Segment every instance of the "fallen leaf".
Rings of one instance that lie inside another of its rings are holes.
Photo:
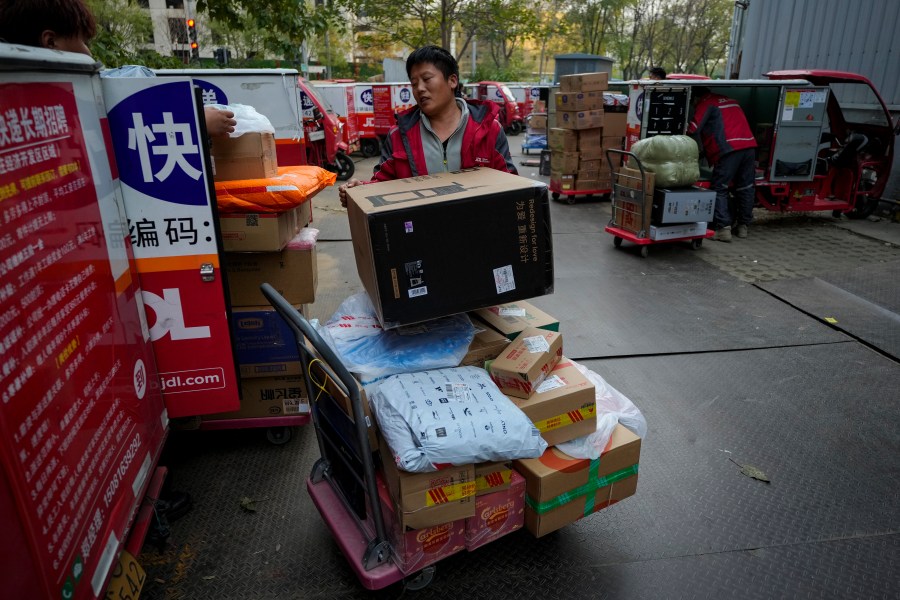
[[[251,498],[247,497],[243,497],[240,502],[240,505],[242,509],[248,512],[256,512],[255,500]]]
[[[207,581],[215,579],[217,577],[216,576],[209,576],[203,576],[202,579]]]
[[[753,466],[749,465],[742,465],[741,473],[747,476],[758,480],[766,483],[770,483],[770,481],[763,471]]]

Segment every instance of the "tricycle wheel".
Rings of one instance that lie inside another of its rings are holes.
[[[420,571],[404,580],[404,589],[411,591],[416,591],[421,590],[428,586],[433,580],[436,569],[436,565],[431,565],[424,568]]]
[[[551,195],[552,199],[558,201],[560,197],[560,193],[556,192],[552,192]]]
[[[573,205],[576,203],[576,199],[574,195],[570,195],[566,196],[566,203],[569,205]]]
[[[703,242],[703,238],[698,238],[691,241],[691,246],[693,250],[697,250],[697,249],[701,248]]]
[[[510,135],[516,135],[520,134],[522,130],[522,126],[521,122],[517,121],[513,121],[513,123],[509,126],[508,131]]]
[[[613,243],[615,248],[620,248],[622,244],[623,239],[621,237],[615,236],[613,239]]]
[[[860,219],[865,218],[873,214],[877,208],[880,199],[870,196],[868,197],[864,197],[857,201],[856,206],[846,215],[851,219]]]
[[[640,248],[640,256],[643,258],[647,258],[649,254],[649,246],[647,245],[642,245]]]
[[[363,139],[361,143],[361,151],[364,157],[369,158],[376,156],[380,153],[379,143],[377,139]]]
[[[337,179],[341,181],[345,181],[351,178],[355,171],[355,165],[352,159],[344,153],[340,152],[335,156]]]

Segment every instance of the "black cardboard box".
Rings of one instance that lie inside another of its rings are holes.
[[[350,228],[359,276],[375,307],[382,324],[388,328],[551,293],[553,288],[553,262],[550,214],[547,187],[539,182],[487,168],[480,168],[377,183],[350,188],[348,205]]]

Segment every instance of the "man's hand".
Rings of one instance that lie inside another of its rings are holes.
[[[210,107],[205,107],[205,118],[208,135],[211,137],[225,136],[235,131],[236,122],[233,112],[226,110],[222,110]]]
[[[339,196],[342,207],[346,208],[347,204],[348,198],[346,190],[352,187],[362,184],[363,182],[359,180],[354,178],[339,187]]]

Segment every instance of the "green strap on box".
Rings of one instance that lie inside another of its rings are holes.
[[[572,490],[567,491],[552,499],[539,503],[535,502],[531,497],[525,494],[525,503],[538,514],[543,514],[557,508],[586,495],[584,516],[594,513],[594,508],[596,491],[638,473],[638,463],[606,476],[592,475],[588,482]],[[599,459],[593,459],[590,465],[589,473],[596,473],[600,463]]]

